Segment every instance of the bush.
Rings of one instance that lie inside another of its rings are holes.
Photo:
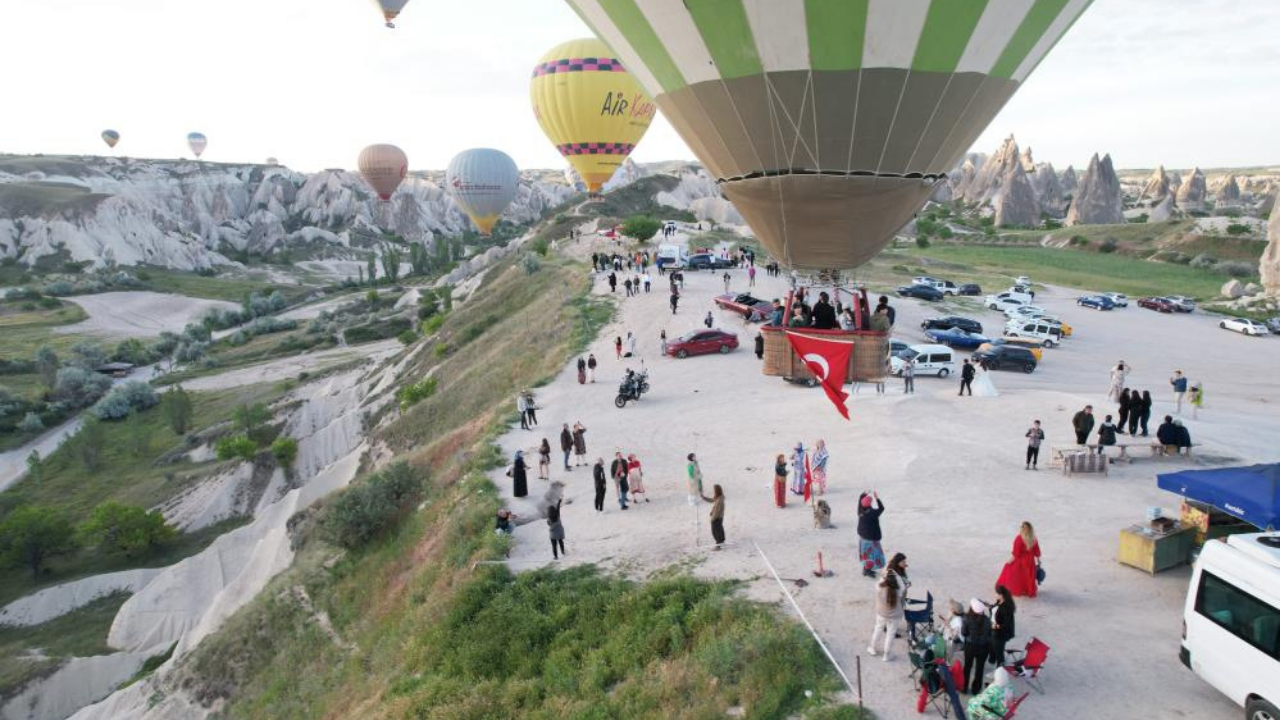
[[[1243,235],[1252,233],[1252,229],[1249,225],[1233,223],[1228,226],[1226,230],[1229,235]]]
[[[23,419],[18,426],[19,430],[26,433],[36,433],[44,429],[45,426],[39,415],[34,412],[27,412]]]
[[[521,256],[519,263],[521,268],[528,274],[533,274],[537,272],[541,269],[541,265],[536,255],[532,253],[526,253]]]
[[[76,407],[82,407],[94,403],[106,392],[111,385],[111,380],[103,375],[79,367],[67,366],[57,371],[53,391],[54,399],[70,401]]]
[[[133,412],[148,409],[158,404],[160,400],[154,389],[148,383],[134,380],[115,387],[93,407],[91,411],[95,417],[105,420],[112,420],[125,418]]]
[[[419,402],[432,396],[437,388],[437,380],[433,376],[417,383],[411,384],[403,387],[397,391],[396,396],[402,410],[406,409]]]
[[[391,464],[384,470],[368,477],[364,482],[352,485],[330,505],[323,519],[324,534],[327,540],[348,549],[357,549],[367,544],[395,523],[407,508],[421,496],[423,489],[422,481],[408,464],[403,461]]]
[[[1223,274],[1238,278],[1246,278],[1254,276],[1258,269],[1256,265],[1241,261],[1224,261],[1217,264],[1214,268],[1215,271]]]
[[[407,330],[396,337],[402,344],[407,346],[413,344],[420,336],[412,330]]]
[[[918,248],[924,249],[930,247],[930,242],[928,238],[924,235],[920,235],[915,239],[915,243]]]
[[[388,320],[368,324],[348,329],[344,333],[344,338],[348,344],[358,344],[394,338],[405,331],[411,329],[412,322],[407,318],[401,317],[396,317]]]
[[[954,233],[950,226],[944,224],[939,226],[937,236],[942,239],[951,239],[954,237]]]
[[[1073,235],[1069,241],[1069,245],[1083,247],[1090,244],[1089,238],[1081,235]]]
[[[621,232],[625,235],[641,242],[646,242],[654,237],[663,225],[659,220],[647,215],[634,215],[627,218],[621,225]]]
[[[445,321],[445,317],[442,315],[436,315],[427,320],[423,327],[423,332],[428,335],[433,334],[439,331]]]
[[[1106,254],[1114,253],[1118,247],[1117,241],[1113,238],[1105,238],[1098,249],[1098,252]]]
[[[176,347],[174,354],[177,361],[185,363],[191,363],[201,361],[207,354],[210,343],[203,341],[190,341],[188,342],[183,342]]]
[[[298,449],[297,441],[289,437],[279,437],[271,444],[271,451],[272,455],[279,465],[287,470],[292,468],[297,455]]]
[[[60,297],[72,295],[75,291],[75,287],[71,283],[64,281],[57,281],[43,287],[43,293],[51,296]]]
[[[52,508],[32,506],[22,506],[12,511],[0,524],[0,560],[10,565],[25,565],[31,569],[33,578],[38,578],[45,562],[50,557],[71,552],[75,547],[72,526],[65,516]]]
[[[1197,269],[1210,269],[1218,264],[1218,259],[1211,255],[1203,253],[1194,257],[1190,262],[1190,267]]]
[[[220,439],[214,447],[219,460],[229,460],[238,458],[247,461],[252,461],[257,452],[257,444],[245,435],[236,435]]]
[[[533,252],[540,256],[545,257],[549,254],[550,246],[549,241],[545,238],[539,238],[529,243],[529,249]]]
[[[127,556],[151,551],[177,536],[177,531],[165,521],[163,514],[159,511],[148,511],[141,507],[130,506],[115,502],[107,502],[95,508],[88,519],[78,528],[77,535],[81,542],[108,553],[121,553]]]

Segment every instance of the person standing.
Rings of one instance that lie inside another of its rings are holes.
[[[1118,403],[1118,420],[1116,428],[1117,433],[1124,434],[1133,403],[1130,388],[1124,388],[1121,393]]]
[[[1005,587],[1015,596],[1037,597],[1037,570],[1040,564],[1041,550],[1031,522],[1023,521],[1018,534],[1014,539],[1011,553],[1000,574],[996,583]]]
[[[603,512],[607,485],[606,473],[603,458],[598,458],[592,470],[593,474],[594,488],[595,492],[594,499],[594,507],[597,512]]]
[[[642,275],[642,279],[644,291],[647,295],[651,290],[652,279],[650,273],[646,269]]]
[[[647,504],[649,501],[646,490],[643,483],[643,478],[641,464],[635,454],[630,454],[627,456],[628,466],[628,483],[633,503],[638,504],[640,500],[639,496],[644,495],[644,500]]]
[[[880,517],[886,508],[878,496],[878,492],[862,492],[859,500],[857,534],[859,538],[859,560],[862,566],[863,577],[875,578],[877,574],[885,565],[885,558],[881,544],[882,536]]]
[[[813,485],[817,490],[816,495],[825,495],[827,476],[827,467],[829,460],[829,453],[826,447],[825,440],[821,439],[816,441],[815,451],[811,465],[811,478]]]
[[[727,270],[723,275],[724,288],[726,293],[730,293],[730,289],[731,275]]]
[[[805,473],[806,460],[808,454],[801,441],[795,448],[791,459],[792,465],[792,479],[790,489],[793,494],[803,495],[806,482]]]
[[[626,341],[626,349],[624,357],[634,357],[636,353],[636,346],[637,342],[635,336],[630,332],[628,331]]]
[[[1192,408],[1192,415],[1193,419],[1198,419],[1198,412],[1203,408],[1203,400],[1204,394],[1202,385],[1198,382],[1190,387],[1190,404]]]
[[[589,383],[595,383],[595,371],[598,363],[593,354],[589,354],[587,362],[588,374]]]
[[[967,388],[971,397],[972,395],[972,385],[975,374],[974,368],[967,358],[963,362],[959,395],[963,397],[964,393]]]
[[[669,301],[671,309],[672,315],[676,315],[680,296],[673,282],[673,285]],[[675,277],[673,273],[673,278]]]
[[[632,297],[633,293],[633,284],[631,278],[627,277],[624,282],[625,297]]]
[[[813,305],[812,312],[812,326],[816,329],[836,329],[838,325],[835,309],[830,303],[829,295],[824,291],[819,293],[819,300]]]
[[[1033,420],[1033,424],[1024,435],[1027,439],[1026,460],[1026,469],[1036,469],[1040,447],[1045,438],[1045,434],[1041,427],[1041,420]]]
[[[887,315],[891,326],[896,322],[896,310],[890,305],[889,298],[883,295],[879,296],[878,303],[876,310],[878,313],[883,308]]]
[[[754,343],[754,350],[756,355],[759,360],[763,360],[763,358],[765,347],[764,339],[761,332],[758,331],[755,336]]]
[[[553,559],[558,559],[561,554],[567,555],[564,544],[565,532],[561,520],[561,506],[564,499],[559,499],[555,505],[549,505],[547,509],[547,516],[546,518],[549,529],[549,533],[553,555]]]
[[[1086,445],[1088,442],[1088,438],[1094,426],[1095,422],[1091,405],[1086,405],[1084,409],[1078,412],[1073,416],[1072,423],[1078,445]]]
[[[588,462],[586,457],[587,453],[585,442],[585,437],[586,427],[578,420],[573,427],[572,437],[573,445],[575,452],[575,466],[578,465],[586,466]]]
[[[709,497],[701,496],[703,500],[711,503],[710,518],[711,533],[715,543],[713,550],[720,551],[725,541],[724,525],[725,499],[722,486],[716,483],[713,487],[713,495]]]
[[[708,329],[712,328],[714,324],[714,320],[712,312],[708,311],[704,319],[704,324]]]
[[[1098,454],[1101,455],[1105,454],[1105,448],[1116,444],[1117,438],[1117,429],[1112,420],[1112,415],[1106,415],[1098,431]]]
[[[551,458],[551,447],[547,438],[544,437],[539,448],[539,479],[545,480],[549,480],[549,470]]]
[[[667,335],[664,328],[660,332],[660,349],[661,355],[665,357],[668,353]]]
[[[1110,386],[1108,394],[1109,399],[1118,403],[1123,388],[1125,387],[1127,376],[1131,372],[1131,368],[1122,360],[1110,371]]]
[[[511,471],[511,475],[513,479],[513,497],[524,497],[528,495],[527,484],[527,466],[523,457],[523,451],[517,450],[515,454]]]
[[[611,271],[608,277],[608,283],[610,287],[610,292],[615,294],[617,283],[617,277],[616,272]]]
[[[990,650],[990,643],[992,630],[986,607],[980,600],[973,598],[962,622],[962,628],[964,663],[964,686],[972,696],[982,692],[985,667]]]
[[[1182,411],[1182,404],[1188,388],[1188,381],[1181,370],[1177,370],[1170,379],[1170,384],[1173,390],[1175,407],[1175,414],[1180,414]]]
[[[787,467],[785,454],[778,454],[775,460],[775,474],[773,486],[773,490],[775,506],[779,508],[785,508],[786,504]]]
[[[1148,424],[1150,419],[1153,402],[1150,391],[1144,390],[1141,397],[1139,409],[1140,413],[1138,420],[1141,426],[1141,434],[1144,438],[1148,436]],[[1134,420],[1131,417],[1131,426]]]
[[[753,288],[755,287],[756,269],[753,265],[748,268],[749,287]]]
[[[524,392],[527,416],[530,429],[537,426],[538,422],[536,414],[537,406],[536,401],[531,391],[526,389]]]
[[[560,445],[563,453],[564,465],[564,469],[569,472],[572,469],[570,465],[570,455],[574,445],[574,438],[568,423],[564,423],[560,438]]]
[[[897,552],[882,575],[877,586],[876,601],[876,619],[872,637],[867,650],[872,657],[878,655],[876,647],[883,632],[884,636],[882,652],[882,660],[886,662],[890,661],[892,644],[900,627],[905,621],[905,598],[908,585],[906,581],[906,556]]]
[[[586,362],[583,358],[579,357],[577,363],[578,380],[579,384],[585,384],[587,375],[586,374],[587,367]]]
[[[520,419],[521,429],[527,430],[531,429],[529,424],[527,399],[523,393],[518,393],[516,403],[517,409]]]
[[[695,506],[703,491],[703,476],[695,453],[689,453],[687,456],[687,490],[688,488],[687,501],[690,506]]]
[[[623,342],[621,336],[615,336],[615,355],[618,360],[622,359],[623,346]]]
[[[615,490],[620,507],[624,510],[628,509],[628,501],[627,494],[629,489],[628,482],[628,468],[627,461],[623,458],[622,453],[618,450],[611,465],[610,472],[614,482]]]
[[[1003,666],[1005,659],[1005,648],[1007,644],[1015,635],[1015,622],[1016,604],[1009,590],[1002,585],[996,584],[995,589],[997,598],[994,610],[992,629],[992,640],[990,654],[990,662],[998,667]]]
[[[914,358],[906,358],[903,360],[902,375],[904,382],[904,394],[914,394],[914,386],[915,362]]]

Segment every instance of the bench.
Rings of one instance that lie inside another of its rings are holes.
[[[1121,462],[1132,463],[1133,457],[1128,452],[1128,448],[1135,447],[1151,447],[1150,443],[1142,442],[1118,442],[1111,445],[1103,445],[1095,443],[1089,444],[1085,446],[1092,452],[1098,452],[1102,449],[1109,448],[1119,448],[1119,453],[1114,459]],[[1154,447],[1152,450],[1152,456],[1156,455]]]
[[[1069,445],[1067,446],[1051,446],[1050,451],[1050,467],[1062,467],[1065,461],[1065,456],[1070,455],[1087,453],[1086,446],[1076,445]]]

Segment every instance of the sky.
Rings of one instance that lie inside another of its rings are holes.
[[[413,169],[440,169],[460,150],[479,146],[503,148],[523,168],[561,168],[564,164],[531,115],[528,90],[531,68],[544,52],[562,41],[591,34],[563,0],[410,0],[395,30],[386,29],[373,0],[0,0],[0,24],[6,31],[0,54],[4,103],[0,103],[0,153],[101,154],[110,152],[98,137],[104,127],[123,135],[115,153],[136,157],[176,157],[186,155],[185,134],[198,130],[209,137],[206,161],[261,162],[272,156],[294,169],[353,168],[361,147],[382,141],[403,147]],[[1252,166],[1280,163],[1280,41],[1280,0],[1097,0],[975,144],[974,151],[990,152],[1011,133],[1041,161],[1083,167],[1094,152],[1109,152],[1119,168]],[[659,117],[632,156],[638,162],[695,158],[669,124]]]

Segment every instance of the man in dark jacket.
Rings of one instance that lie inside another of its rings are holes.
[[[1157,430],[1156,437],[1158,442],[1162,445],[1169,446],[1176,445],[1175,428],[1171,415],[1166,415]]]
[[[560,438],[560,442],[563,453],[565,470],[571,470],[570,461],[570,456],[573,449],[573,437],[568,424],[564,423]]]
[[[595,495],[594,496],[594,506],[597,512],[603,512],[604,508],[604,501],[607,485],[607,480],[605,471],[603,458],[598,458],[593,468],[593,475]]]
[[[611,293],[616,292],[617,280],[617,276],[615,272],[611,272],[608,277],[608,284],[609,284]]]
[[[1077,444],[1084,445],[1088,443],[1089,436],[1094,426],[1095,420],[1092,414],[1092,405],[1087,405],[1084,409],[1076,413],[1073,417],[1072,424],[1075,432]]]
[[[762,360],[764,353],[764,339],[761,332],[757,332],[754,341],[754,349],[758,359]]]
[[[818,301],[813,305],[812,312],[812,327],[816,329],[835,329],[837,326],[837,320],[835,311],[829,301],[829,295],[825,292],[820,292]]]
[[[960,390],[959,395],[962,396],[965,394],[965,390],[968,389],[968,394],[972,397],[972,383],[975,377],[975,371],[974,366],[970,363],[968,359],[964,359],[962,368]]]
[[[883,295],[879,297],[876,312],[879,312],[883,308],[885,309],[891,326],[896,322],[896,311],[889,303],[889,298]]]
[[[770,326],[783,326],[784,309],[782,304],[779,299],[774,299],[772,303],[772,309],[770,318],[767,324]]]
[[[624,510],[628,509],[627,500],[627,494],[629,490],[628,479],[628,475],[629,469],[627,461],[619,450],[615,455],[615,459],[611,462],[610,475],[614,480],[620,506]]]

